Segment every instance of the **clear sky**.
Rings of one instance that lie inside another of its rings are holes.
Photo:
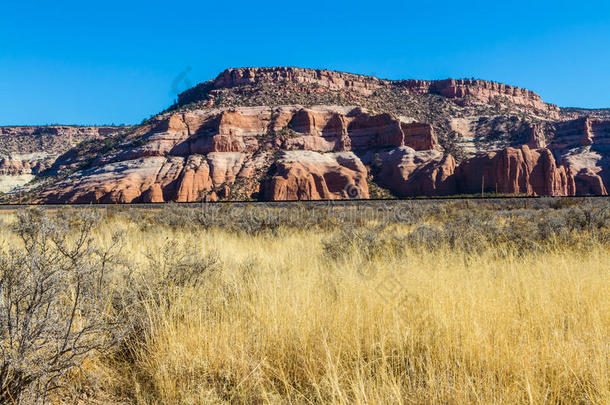
[[[432,79],[471,77],[498,81],[535,90],[547,101],[563,106],[610,107],[610,4],[606,1],[442,1],[394,2],[382,0],[363,3],[348,1],[181,1],[38,1],[2,1],[0,8],[0,125],[63,123],[94,124],[135,123],[169,106],[175,98],[174,90],[184,90],[187,82],[192,84],[211,79],[227,67],[264,66],[293,66],[339,70],[391,79]]]

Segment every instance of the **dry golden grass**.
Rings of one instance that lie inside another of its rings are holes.
[[[359,270],[365,260],[356,255],[346,262],[332,263],[321,254],[320,241],[325,235],[313,231],[289,232],[277,237],[247,237],[218,231],[183,233],[160,229],[153,234],[129,233],[132,252],[143,246],[157,246],[168,236],[177,241],[193,239],[202,250],[218,250],[223,263],[215,277],[202,288],[179,291],[165,310],[150,308],[151,333],[136,345],[134,360],[120,365],[120,375],[115,382],[140,403],[456,403],[608,403],[610,399],[610,300],[610,253],[606,248],[578,254],[568,250],[500,259],[490,254],[469,257],[447,250],[439,252],[409,251],[404,255],[376,260],[363,272]]]
[[[172,290],[168,306],[149,305],[146,315],[150,328],[121,355],[94,360],[83,369],[99,377],[96,397],[146,404],[253,403],[420,404],[610,403],[610,251],[607,245],[594,245],[588,252],[567,247],[540,253],[494,255],[494,249],[473,256],[453,250],[427,251],[408,249],[402,253],[386,254],[371,261],[356,252],[345,260],[333,261],[324,256],[321,242],[333,233],[319,230],[283,230],[277,235],[250,236],[218,230],[177,230],[159,226],[142,231],[136,224],[117,218],[109,220],[99,238],[106,241],[112,230],[125,229],[129,259],[146,272],[144,250],[159,249],[169,241],[174,244],[194,242],[201,254],[218,251],[220,264],[201,286]],[[76,392],[80,384],[91,384],[92,377],[75,377],[71,383]]]

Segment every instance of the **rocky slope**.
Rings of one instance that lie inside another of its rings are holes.
[[[41,184],[30,193],[31,200],[42,202],[145,202],[223,200],[284,200],[362,198],[393,196],[427,196],[482,193],[549,195],[606,194],[610,183],[610,120],[601,113],[575,109],[563,110],[544,102],[537,94],[525,89],[480,80],[394,81],[331,71],[291,68],[234,68],[181,94],[176,105],[138,126],[109,132],[101,139],[83,143],[60,156],[38,171]]]
[[[61,155],[82,142],[97,139],[103,139],[120,130],[115,127],[89,127],[67,126],[20,126],[18,127],[0,127],[0,192],[5,192],[24,185],[50,167],[56,160]]]

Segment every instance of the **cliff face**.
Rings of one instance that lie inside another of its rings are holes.
[[[368,185],[366,181],[367,171],[361,161],[355,154],[347,152],[339,153],[328,153],[324,154],[308,151],[288,151],[283,153],[271,169],[272,177],[264,183],[264,191],[263,198],[267,200],[292,200],[369,198]]]
[[[576,184],[576,193],[581,194],[606,195],[610,184],[610,121],[592,116],[584,117],[560,122],[554,125],[555,131],[554,136],[549,146],[557,156],[561,156],[562,162],[574,172]]]
[[[607,194],[608,186],[610,123],[599,116],[567,115],[529,90],[478,80],[392,81],[338,72],[291,68],[234,68],[181,94],[177,105],[138,126],[119,130],[79,130],[90,141],[70,150],[56,150],[53,158],[36,168],[4,163],[12,171],[29,170],[45,179],[45,185],[32,190],[33,200],[40,202],[144,202],[238,200],[286,200],[370,198],[372,184],[396,196],[431,196],[487,192],[507,194],[550,195]]]
[[[254,107],[160,115],[125,139],[117,152],[100,157],[95,166],[71,176],[42,193],[42,201],[57,202],[153,202],[214,200],[227,198],[279,200],[369,198],[368,181],[373,181],[398,196],[469,194],[484,191],[514,194],[547,195],[574,195],[576,191],[574,172],[557,163],[549,148],[533,150],[526,145],[471,157],[458,164],[453,157],[440,149],[432,127],[424,123],[407,123],[389,114],[372,114],[359,108],[285,106],[280,108]]]
[[[458,80],[452,79],[431,81],[419,80],[386,80],[365,76],[339,72],[286,67],[275,68],[249,68],[229,69],[220,74],[215,80],[201,84],[179,96],[179,103],[184,104],[201,99],[203,95],[215,89],[226,89],[272,83],[280,83],[294,87],[293,91],[310,91],[312,87],[321,91],[325,90],[350,92],[362,96],[373,96],[377,90],[387,88],[393,88],[417,95],[438,95],[451,99],[456,99],[462,102],[499,103],[509,102],[557,118],[560,111],[558,107],[550,104],[544,103],[539,95],[529,90],[503,84],[481,80],[462,79]]]
[[[58,157],[83,141],[98,139],[104,139],[119,130],[114,127],[87,127],[65,126],[46,126],[42,127],[30,126],[21,126],[17,127],[0,127],[0,192],[5,192],[24,185],[41,173],[50,168]]]
[[[346,73],[323,70],[317,70],[286,67],[278,67],[276,68],[249,68],[229,69],[221,73],[213,82],[213,87],[217,89],[222,88],[230,88],[240,86],[262,83],[273,83],[282,82],[294,84],[311,84],[331,90],[341,90],[346,89],[351,90],[365,94],[371,94],[377,88],[390,82],[376,78]]]
[[[518,148],[507,148],[499,152],[493,152],[468,160],[458,167],[456,174],[457,189],[466,194],[479,192],[483,190],[490,192],[498,192],[504,194],[540,195],[553,195],[566,196],[575,195],[576,191],[574,177],[570,169],[557,164],[550,150],[546,149],[531,150],[526,144]]]
[[[367,170],[355,152],[363,153],[369,150],[407,146],[420,150],[436,149],[438,145],[433,129],[427,124],[403,122],[389,114],[371,114],[358,107],[349,108],[325,106],[305,108],[301,106],[285,106],[280,108],[250,107],[160,115],[125,139],[117,153],[101,156],[95,167],[72,176],[43,193],[42,200],[47,201],[89,202],[146,202],[215,200],[228,197],[232,192],[237,198],[292,199],[324,199],[345,198],[355,194],[362,198],[368,198]],[[351,195],[347,190],[353,184]]]
[[[463,79],[459,80],[451,79],[434,81],[416,80],[403,80],[397,81],[383,80],[371,77],[331,71],[293,68],[243,68],[241,69],[230,69],[224,72],[213,81],[213,89],[228,88],[267,82],[284,82],[298,84],[311,84],[331,90],[348,90],[371,96],[376,89],[385,86],[395,86],[404,88],[414,94],[436,94],[453,99],[472,97],[477,100],[486,103],[498,97],[506,97],[513,103],[558,113],[560,108],[544,103],[539,95],[526,89],[488,81]]]

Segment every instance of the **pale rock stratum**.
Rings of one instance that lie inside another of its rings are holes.
[[[15,185],[23,186],[29,201],[44,203],[111,203],[237,200],[293,200],[425,196],[486,193],[529,195],[606,195],[610,186],[610,114],[606,110],[564,109],[546,103],[533,91],[488,81],[471,79],[430,81],[416,80],[389,80],[332,71],[296,68],[243,68],[226,70],[216,78],[198,85],[180,95],[175,105],[139,125],[128,127],[0,127],[0,186],[4,185],[3,201],[15,201]]]

